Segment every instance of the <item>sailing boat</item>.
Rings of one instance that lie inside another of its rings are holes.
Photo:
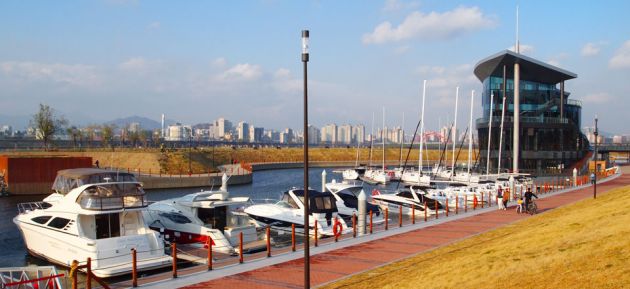
[[[381,169],[370,167],[365,173],[363,179],[366,182],[374,184],[386,184],[391,181],[391,176],[387,172],[385,168],[385,108],[383,108],[383,128],[381,131],[381,135],[383,154],[382,166]],[[373,142],[373,136],[372,138],[372,144]]]
[[[423,155],[424,133],[424,110],[426,91],[426,80],[424,80],[423,85],[421,116],[420,142],[419,147],[419,160],[418,171],[405,171],[402,176],[401,180],[406,183],[421,185],[430,185],[431,180],[429,175],[423,175],[422,171],[423,161]]]
[[[472,90],[471,95],[471,101],[470,116],[468,134],[469,138],[468,139],[468,154],[467,173],[459,173],[458,175],[454,176],[454,180],[462,182],[473,183],[479,183],[479,176],[471,174],[470,168],[471,170],[472,152],[472,118],[473,112],[474,94],[474,90]]]
[[[357,153],[356,157],[355,166],[354,168],[349,168],[342,171],[342,175],[344,180],[357,180],[365,173],[366,169],[364,166],[359,166],[360,152],[360,146],[361,142],[357,137]]]

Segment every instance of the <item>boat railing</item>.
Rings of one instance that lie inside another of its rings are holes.
[[[50,207],[50,204],[41,201],[39,202],[31,202],[19,203],[18,202],[17,207],[19,214],[23,214],[32,211],[38,210],[42,210],[47,208]]]

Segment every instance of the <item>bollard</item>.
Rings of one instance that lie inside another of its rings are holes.
[[[292,238],[292,251],[296,251],[296,247],[295,230],[295,224],[292,224],[292,228],[291,232]]]
[[[481,208],[484,208],[484,196],[483,192],[480,193],[481,197]]]
[[[213,241],[211,237],[208,237],[207,243],[208,247],[207,258],[207,267],[208,271],[213,270],[213,262],[212,247]]]
[[[424,203],[424,221],[427,222],[427,204],[425,200]]]
[[[465,208],[465,214],[467,211],[467,206],[468,208],[467,203],[468,205],[467,200],[467,195],[465,195],[465,205],[464,210]]]
[[[371,209],[369,212],[369,233],[372,234],[373,232],[373,213]]]
[[[316,220],[314,223],[315,227],[314,225],[314,246],[317,247],[318,245],[318,233],[317,235],[318,227],[318,223]]]
[[[399,227],[402,227],[402,206],[403,205],[399,206]]]
[[[71,266],[71,268],[69,272],[69,275],[71,279],[71,288],[74,289],[78,289],[78,283],[77,272],[78,262],[77,260],[73,260]]]
[[[449,215],[449,210],[448,201],[448,197],[447,197],[445,202],[446,206],[446,215],[444,216],[448,217]]]
[[[92,277],[91,262],[91,258],[89,257],[87,258],[86,269],[86,289],[91,289]]]
[[[457,216],[458,213],[458,203],[459,197],[460,196],[456,195],[456,205],[455,212]]]
[[[172,276],[173,278],[177,278],[177,258],[176,243],[172,243],[171,245],[172,253]]]
[[[415,224],[415,204],[412,204],[411,211],[412,209],[412,224]]]
[[[439,215],[439,209],[437,200],[434,200],[434,205],[435,215],[435,219],[438,219]]]
[[[356,227],[357,218],[356,214],[353,212],[352,220],[353,232],[353,238],[356,238],[357,234],[357,225]]]
[[[388,230],[388,209],[386,206],[385,211],[385,230]]]
[[[270,226],[267,226],[266,229],[266,239],[267,253],[267,257],[271,257],[271,251],[270,234]]]
[[[243,232],[240,232],[239,237],[239,263],[243,263],[244,262],[243,253]]]
[[[321,191],[324,192],[326,192],[326,174],[327,176],[326,170],[323,170],[321,175],[322,177]]]
[[[367,201],[367,197],[364,191],[365,190],[361,190],[357,198],[358,200],[358,219],[357,217],[358,225],[358,234],[361,235],[365,235],[366,233],[366,229]]]
[[[131,249],[132,257],[132,287],[136,287],[138,286],[137,281],[137,260],[136,249],[134,248]]]

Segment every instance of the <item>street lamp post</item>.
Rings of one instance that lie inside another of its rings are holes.
[[[309,198],[308,194],[309,182],[309,170],[308,147],[308,133],[307,129],[308,123],[308,107],[307,102],[308,98],[307,81],[307,64],[309,60],[309,30],[302,30],[302,55],[304,83],[304,98],[303,103],[304,107],[303,116],[304,117],[303,124],[303,136],[304,166],[304,246],[304,288],[310,288],[310,271],[309,228]]]
[[[596,115],[595,117],[595,130],[594,134],[595,138],[595,159],[594,172],[593,193],[594,199],[596,199],[597,193],[597,183],[598,163],[598,119]]]

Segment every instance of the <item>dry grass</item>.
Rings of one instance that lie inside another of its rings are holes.
[[[493,231],[464,240],[448,246],[342,280],[323,288],[630,288],[630,244],[628,238],[630,228],[630,186],[609,192],[595,200],[589,199],[536,216]]]
[[[117,148],[114,152],[108,149],[93,149],[85,151],[63,151],[45,152],[41,151],[15,152],[5,152],[10,155],[54,155],[91,156],[94,160],[99,160],[101,167],[109,167],[128,168],[135,170],[178,174],[188,172],[188,149],[167,150],[163,153],[158,149],[125,149]],[[303,158],[303,148],[261,148],[255,149],[251,148],[209,147],[191,149],[191,164],[193,173],[203,173],[214,170],[217,166],[230,163],[232,161],[249,163],[272,162],[301,162]],[[308,158],[312,161],[337,162],[355,162],[357,153],[356,148],[310,148]],[[397,162],[400,158],[400,148],[386,148],[386,161],[391,162]],[[430,150],[425,153],[424,160],[435,161],[440,159],[441,151],[435,150]],[[372,159],[373,164],[380,164],[382,160],[382,150],[374,148]],[[369,159],[369,149],[363,148],[360,152],[360,162],[367,164]],[[409,156],[409,165],[417,164],[418,156],[418,149],[413,149]],[[468,150],[462,149],[458,159],[460,163],[467,159]],[[452,157],[450,150],[445,155],[449,165]],[[403,161],[406,156],[407,152],[403,151]]]

